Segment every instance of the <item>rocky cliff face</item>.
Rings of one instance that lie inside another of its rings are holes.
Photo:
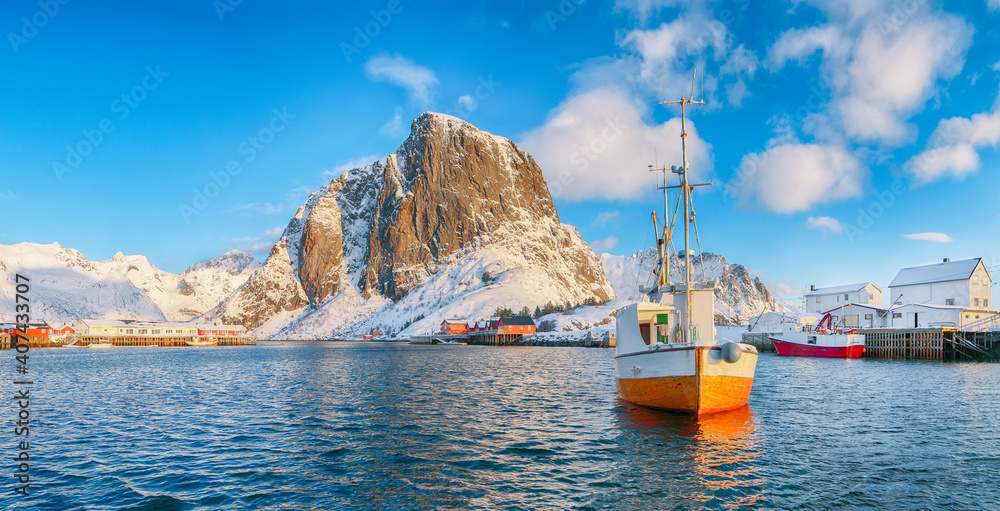
[[[313,194],[296,213],[260,271],[209,315],[257,329],[261,335],[321,337],[358,328],[404,329],[401,318],[430,324],[438,315],[490,316],[496,306],[540,305],[550,301],[578,303],[592,297],[602,302],[616,298],[598,259],[573,228],[560,223],[540,169],[531,157],[509,140],[482,131],[458,118],[427,112],[414,121],[407,141],[383,161],[345,173]]]
[[[706,252],[692,259],[692,279],[697,282],[706,280],[715,284],[715,310],[717,323],[744,323],[762,313],[775,311],[783,312],[792,310],[787,305],[774,299],[760,279],[751,275],[742,264],[729,264],[723,256]],[[657,262],[656,249],[651,249],[630,256],[600,255],[608,278],[621,298],[636,299],[640,297],[639,287],[653,284],[656,278],[650,276]],[[671,283],[678,284],[683,282],[683,276],[680,272],[681,262],[674,256],[671,261]]]

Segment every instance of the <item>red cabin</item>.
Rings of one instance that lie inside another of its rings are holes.
[[[514,316],[497,320],[496,329],[498,334],[512,334],[533,335],[536,331],[536,326],[530,316]]]

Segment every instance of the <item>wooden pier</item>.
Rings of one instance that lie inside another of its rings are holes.
[[[742,335],[741,342],[747,344],[751,345],[757,348],[759,352],[774,352],[776,351],[773,343],[769,337],[776,334],[770,333],[743,333]]]
[[[157,336],[77,336],[75,346],[85,346],[102,341],[110,342],[117,347],[144,347],[154,345],[164,347],[175,347],[186,346],[186,342],[191,340],[190,336],[171,337]],[[257,339],[253,336],[228,336],[226,337],[216,337],[219,346],[235,346],[256,345]],[[198,338],[199,341],[204,341],[204,338]]]
[[[61,339],[53,339],[46,337],[23,337],[31,348],[59,348],[72,343],[73,346],[84,347],[103,341],[111,342],[115,347],[143,347],[147,346],[176,347],[186,346],[185,341],[191,340],[190,336],[175,337],[143,336],[76,336],[73,343],[73,337]],[[219,346],[239,346],[256,345],[257,339],[253,336],[229,336],[215,338]],[[12,349],[10,336],[6,334],[0,334],[0,349]],[[200,342],[205,338],[198,338]]]
[[[862,330],[858,331],[865,336],[865,358],[877,358],[911,360],[939,360],[952,361],[975,360],[1000,360],[1000,332],[966,332],[951,328],[923,328],[921,329],[882,329]]]
[[[467,343],[471,345],[492,345],[501,346],[506,345],[519,344],[523,341],[524,335],[519,333],[517,334],[475,334],[467,336]]]
[[[876,358],[914,360],[942,360],[944,355],[945,333],[944,328],[924,328],[920,329],[881,329],[859,330],[858,333],[865,335],[865,358]]]

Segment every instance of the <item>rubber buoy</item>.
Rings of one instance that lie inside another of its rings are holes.
[[[728,342],[721,347],[723,361],[724,360],[729,363],[735,363],[739,361],[742,355],[742,349],[736,342]]]

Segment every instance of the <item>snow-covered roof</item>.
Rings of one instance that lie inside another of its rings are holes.
[[[974,271],[981,261],[981,257],[967,260],[945,262],[922,266],[904,268],[899,271],[889,286],[893,287],[970,279]]]
[[[809,296],[848,293],[863,290],[869,285],[874,285],[879,291],[883,291],[878,286],[870,282],[861,283],[820,288],[808,292],[805,296]]]
[[[848,303],[841,306],[843,307],[839,306],[823,312],[823,314],[831,313],[842,310],[842,308],[851,307],[851,306],[881,311],[889,310],[890,306],[888,306],[877,304],[862,304]]]
[[[923,308],[927,309],[950,310],[960,311],[969,310],[975,310],[965,306],[919,303],[903,304],[892,309],[895,311],[906,308]]]
[[[162,322],[138,320],[115,320],[93,319],[84,319],[80,321],[91,327],[121,327],[144,328],[192,328],[206,330],[246,330],[242,325],[224,325],[200,324],[181,322]]]
[[[507,317],[501,318],[502,323],[507,326],[522,325],[536,325],[530,316],[514,316],[512,317]]]

